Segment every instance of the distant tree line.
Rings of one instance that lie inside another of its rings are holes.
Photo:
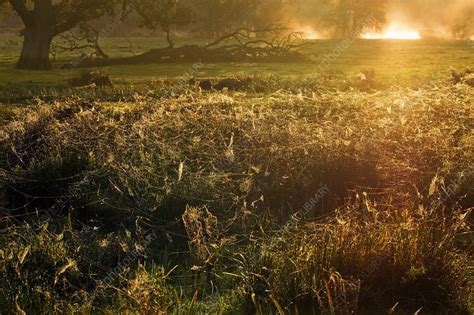
[[[203,37],[219,38],[240,28],[261,29],[273,23],[289,25],[304,18],[305,22],[327,30],[334,37],[347,37],[364,31],[381,29],[386,22],[387,5],[391,0],[99,0],[0,0],[0,20],[3,15],[10,13],[19,17],[23,28],[20,33],[23,38],[23,47],[16,67],[22,69],[51,69],[50,56],[53,39],[72,33],[82,35],[73,35],[68,37],[71,42],[70,49],[76,48],[71,39],[87,37],[89,45],[94,46],[99,50],[98,56],[108,57],[98,46],[99,36],[111,36],[122,25],[132,28],[141,28],[150,32],[163,32],[170,49],[175,46],[173,35],[178,30]],[[472,9],[451,28],[456,37],[467,38],[472,35]]]
[[[10,11],[18,16],[23,24],[23,28],[20,33],[23,38],[22,50],[16,66],[21,69],[51,69],[50,54],[52,42],[56,37],[69,32],[77,31],[96,36],[94,40],[97,44],[97,37],[100,31],[91,31],[90,23],[99,21],[105,18],[119,20],[124,23],[130,23],[130,19],[135,21],[137,26],[153,31],[162,31],[165,35],[170,49],[174,46],[172,35],[176,28],[184,28],[189,32],[193,32],[209,37],[217,37],[243,26],[250,28],[266,25],[275,20],[281,19],[299,0],[109,0],[103,1],[87,0],[0,0],[0,5],[3,13]],[[69,40],[77,36],[68,36]]]

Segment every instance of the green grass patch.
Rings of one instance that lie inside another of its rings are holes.
[[[473,67],[472,48],[468,42],[456,41],[436,41],[432,40],[414,41],[397,41],[357,40],[341,53],[324,71],[331,72],[341,72],[354,75],[362,70],[374,69],[381,78],[407,84],[447,76],[451,68],[458,70]],[[58,69],[65,63],[79,59],[80,52],[66,53],[58,55],[53,63],[55,70],[49,71],[23,71],[13,69],[21,47],[20,38],[3,35],[0,46],[0,86],[4,89],[14,89],[21,88],[30,89],[38,86],[59,88],[67,85],[67,80],[79,74],[80,70],[63,71]],[[268,73],[289,76],[312,75],[327,55],[332,53],[340,42],[332,40],[311,41],[303,50],[313,61],[306,63],[230,63],[208,64],[195,76],[202,78],[207,77],[225,77],[240,74]],[[133,84],[139,85],[155,79],[174,78],[181,76],[192,68],[190,64],[153,64],[151,65],[137,65],[115,66],[104,69],[116,84],[123,85]],[[106,52],[113,57],[133,55],[129,50],[129,43],[122,38],[104,38],[101,43]],[[159,38],[131,38],[135,54],[141,53],[153,48],[158,48],[167,45]],[[204,43],[204,40],[179,40],[177,44]]]

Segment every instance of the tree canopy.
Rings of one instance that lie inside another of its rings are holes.
[[[323,18],[323,22],[328,26],[333,28],[335,37],[344,37],[357,36],[367,29],[380,29],[386,23],[386,10],[387,0],[327,0],[325,1],[329,8],[327,13]]]
[[[179,0],[132,0],[131,4],[135,8],[141,19],[141,26],[145,27],[152,30],[156,30],[159,28],[166,33],[167,40],[170,48],[174,46],[174,44],[171,36],[172,26],[180,26],[188,24],[193,20],[193,11],[188,7],[184,5]]]
[[[165,33],[170,48],[174,47],[173,30],[186,26],[186,31],[216,38],[230,34],[241,28],[252,30],[263,29],[277,21],[280,25],[288,23],[291,27],[291,19],[301,17],[299,0],[139,0],[0,0],[0,5],[5,5],[19,16],[24,25],[21,34],[24,38],[23,46],[17,67],[24,69],[47,69],[51,67],[49,57],[53,39],[60,34],[69,34],[71,30],[91,29],[88,27],[80,27],[92,20],[96,20],[106,15],[113,15],[115,11],[122,10],[122,18],[111,24],[116,28],[133,11],[134,25],[155,31],[160,30]],[[385,22],[386,0],[315,0],[310,4],[313,8],[311,16],[314,16],[314,24],[319,24],[327,29],[333,30],[335,37],[357,36],[365,30],[381,28]],[[95,47],[101,32],[98,28],[94,33]],[[458,34],[464,29],[459,27]],[[306,12],[306,20],[309,13]]]
[[[1,5],[9,4],[11,7],[21,19],[24,25],[24,30],[20,33],[24,38],[23,49],[16,67],[27,69],[47,69],[51,67],[49,60],[49,51],[52,40],[55,36],[75,28],[79,23],[99,17],[103,15],[112,13],[117,0],[98,1],[94,0],[63,0],[59,1],[47,0],[0,0]]]

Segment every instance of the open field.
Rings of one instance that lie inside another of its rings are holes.
[[[474,69],[473,48],[467,42],[431,41],[356,41],[319,76],[313,71],[338,43],[334,41],[315,41],[303,49],[314,60],[306,63],[206,64],[197,77],[215,82],[228,77],[247,78],[252,83],[239,91],[204,91],[195,85],[179,84],[179,79],[193,66],[189,64],[116,66],[100,69],[110,75],[115,86],[106,88],[71,88],[66,82],[83,70],[59,70],[60,65],[75,58],[74,54],[59,56],[52,71],[20,71],[13,68],[19,46],[15,38],[4,36],[0,43],[0,272],[0,314],[91,314],[387,314],[472,314],[474,307],[474,247],[472,230],[474,201],[474,89],[466,78],[454,83],[450,70]],[[111,37],[102,44],[111,55],[128,55],[127,43]],[[164,43],[152,38],[132,38],[137,54]],[[362,71],[368,74],[364,80],[357,75]]]
[[[380,78],[394,83],[407,84],[435,78],[446,77],[449,73],[450,69],[461,70],[474,67],[474,47],[470,42],[433,40],[429,41],[399,41],[357,40],[352,44],[324,70],[328,72],[342,72],[346,74],[354,74],[363,70],[374,69]],[[44,87],[64,87],[70,78],[78,75],[81,70],[60,71],[60,66],[67,62],[77,60],[80,56],[79,52],[65,54],[57,56],[57,60],[54,64],[56,70],[34,72],[14,70],[13,66],[16,61],[20,46],[20,40],[16,37],[3,35],[0,39],[0,87],[5,88],[15,88],[19,85],[26,88],[40,85]],[[238,74],[253,74],[270,73],[287,76],[313,75],[318,65],[324,60],[324,56],[333,52],[339,41],[309,41],[309,45],[303,48],[303,52],[311,58],[311,62],[305,63],[283,63],[279,64],[265,63],[256,64],[240,63],[206,64],[196,77],[226,77]],[[110,67],[102,70],[109,74],[114,82],[120,85],[139,84],[155,79],[172,78],[182,75],[191,68],[191,64],[163,64],[159,65],[141,65],[119,66]],[[129,43],[122,38],[107,38],[103,40],[103,49],[112,56],[130,56]],[[153,48],[165,47],[165,43],[161,40],[152,38],[130,38],[136,54],[141,53]],[[199,42],[195,40],[177,42],[181,44],[189,44]]]
[[[392,88],[370,94],[356,89],[339,92],[330,88],[318,90],[322,83],[288,79],[269,82],[267,92],[204,92],[178,85],[175,98],[166,95],[171,86],[154,85],[155,96],[135,95],[133,99],[121,101],[94,100],[94,94],[69,100],[33,103],[1,131],[4,184],[4,208],[13,209],[4,213],[1,264],[5,274],[0,283],[4,311],[16,306],[31,313],[72,310],[87,312],[125,310],[141,313],[161,311],[183,313],[276,313],[359,308],[360,312],[384,312],[399,302],[396,314],[411,314],[421,307],[428,314],[467,314],[472,297],[470,271],[473,256],[469,209],[473,206],[474,149],[472,87],[440,81],[434,86],[416,90]],[[303,94],[290,92],[288,85],[296,90],[306,87]]]

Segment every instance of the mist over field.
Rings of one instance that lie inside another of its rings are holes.
[[[474,31],[474,2],[467,0],[457,0],[449,1],[435,0],[431,1],[425,0],[385,0],[381,1],[358,1],[369,7],[384,7],[385,20],[381,28],[382,30],[392,25],[418,32],[425,38],[434,38],[457,39],[473,37]],[[329,38],[334,36],[333,30],[324,23],[324,17],[331,8],[327,5],[330,3],[350,7],[351,1],[337,0],[328,1],[320,0],[307,0],[299,2],[299,7],[297,12],[288,12],[286,18],[292,21],[293,25],[296,29],[311,33],[311,30],[317,34],[316,38]]]
[[[0,273],[0,314],[288,314],[373,315],[474,314],[474,80],[473,1],[399,0],[0,0]]]
[[[436,0],[312,0],[277,1],[271,0],[254,2],[250,0],[241,5],[237,2],[226,6],[237,12],[244,10],[243,16],[256,16],[260,22],[274,19],[285,23],[295,30],[305,32],[312,38],[331,38],[339,36],[334,31],[334,27],[327,24],[328,16],[333,16],[335,6],[350,12],[355,11],[359,8],[370,12],[375,8],[383,8],[384,20],[378,32],[392,25],[403,26],[420,33],[425,38],[468,39],[474,37],[474,3],[469,0],[454,0],[450,1]],[[15,32],[21,30],[21,20],[8,10],[4,10],[0,15],[0,24],[5,32]],[[135,34],[150,35],[150,31],[143,30],[132,23],[128,23],[111,32],[115,35],[125,32]],[[205,0],[194,1],[186,0],[180,2],[193,8],[198,16],[202,14],[208,4]],[[196,19],[190,26],[179,27],[178,33],[184,36],[196,36],[196,26],[201,23]],[[204,12],[203,19],[213,18]],[[254,3],[260,3],[260,7],[256,7]],[[377,31],[369,28],[368,32]],[[225,11],[225,4],[221,9]]]
[[[408,24],[421,31],[421,33],[427,37],[451,38],[468,37],[474,35],[474,2],[467,0],[459,0],[447,1],[435,0],[431,1],[423,0],[406,1],[400,0],[389,1],[387,19],[389,21],[395,21]]]

